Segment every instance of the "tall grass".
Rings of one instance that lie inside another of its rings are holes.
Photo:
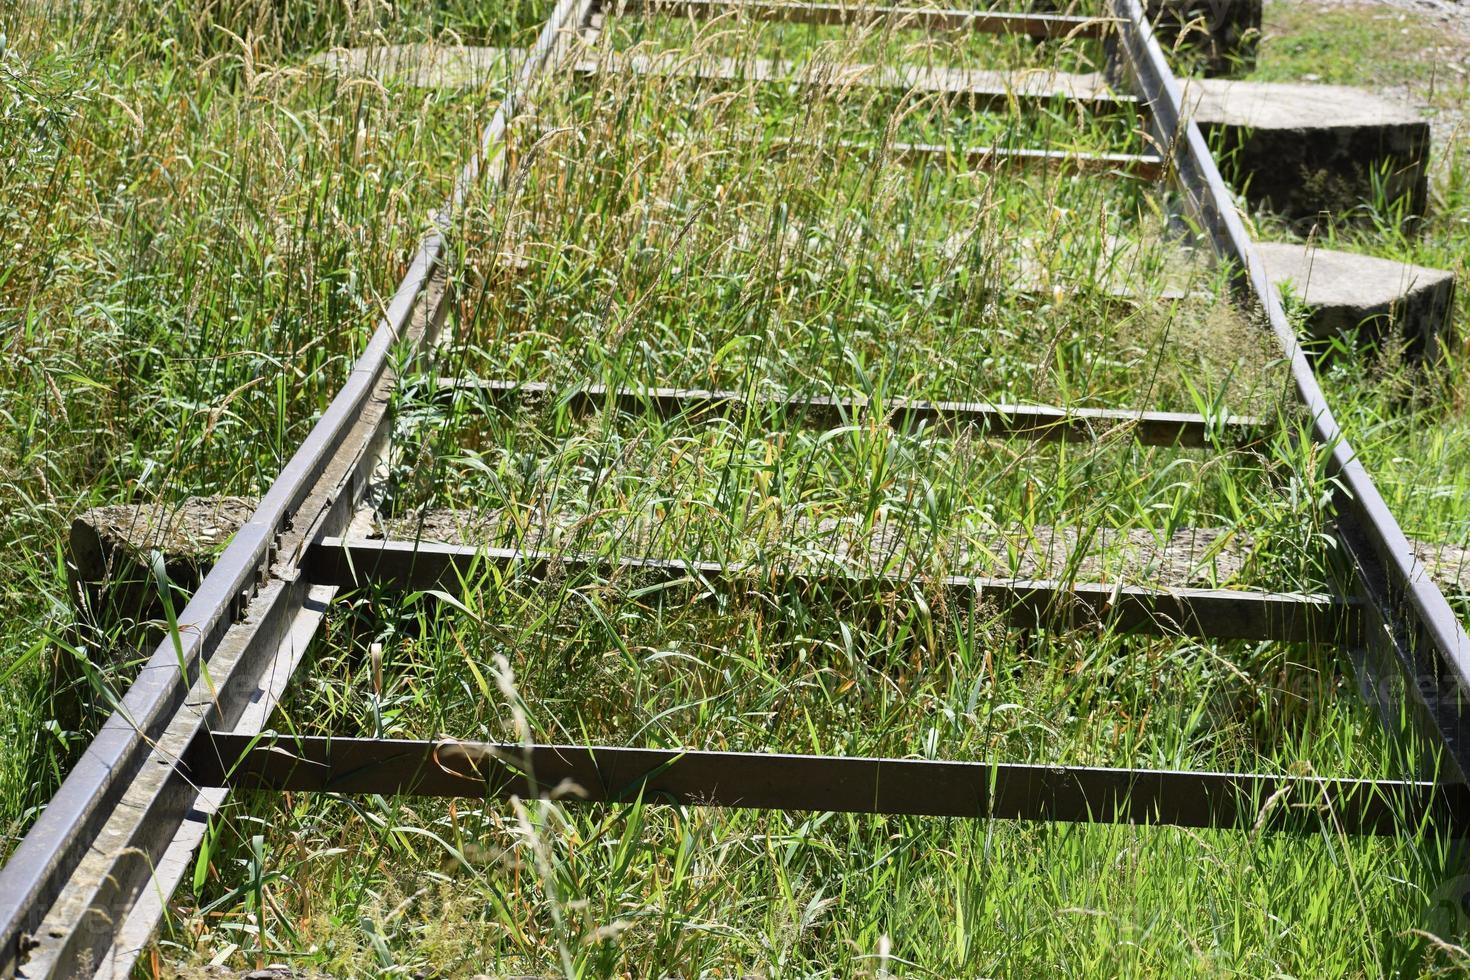
[[[6,488],[0,538],[13,562],[0,584],[0,606],[7,622],[0,721],[12,750],[0,766],[0,806],[5,827],[17,833],[58,783],[63,765],[89,733],[59,728],[50,717],[51,658],[90,658],[109,671],[120,667],[105,638],[69,634],[64,543],[69,520],[94,503],[171,501],[193,493],[255,493],[266,487],[339,384],[446,184],[488,93],[397,90],[306,69],[297,58],[303,50],[395,24],[416,33],[430,29],[429,8],[388,21],[377,8],[341,9],[282,24],[278,5],[22,3],[0,12],[5,51],[0,62],[0,239],[7,259],[0,280],[0,460]],[[528,4],[502,10],[502,29],[533,30],[541,11]],[[84,690],[106,708],[108,694]]]
[[[1310,79],[1363,86],[1416,105],[1429,121],[1433,135],[1430,205],[1424,218],[1410,220],[1379,196],[1365,199],[1355,211],[1310,230],[1309,239],[1320,245],[1452,271],[1458,282],[1443,359],[1428,366],[1407,364],[1392,342],[1364,357],[1350,339],[1339,342],[1322,380],[1347,435],[1407,533],[1437,546],[1441,578],[1457,582],[1452,599],[1462,600],[1470,574],[1464,550],[1470,546],[1470,517],[1462,503],[1470,495],[1466,369],[1466,339],[1470,316],[1470,222],[1470,131],[1465,120],[1470,98],[1463,32],[1454,24],[1376,6],[1344,10],[1314,3],[1276,3],[1269,6],[1268,29],[1256,78],[1275,81]],[[1261,218],[1262,234],[1274,238],[1298,238],[1269,217]],[[1363,49],[1378,52],[1373,59],[1358,56]]]
[[[1201,257],[1171,237],[1169,199],[1123,180],[969,168],[958,153],[916,166],[893,159],[893,141],[1137,150],[1136,120],[1057,105],[988,114],[918,93],[627,77],[605,59],[600,74],[553,77],[515,125],[506,183],[477,195],[456,234],[450,340],[400,388],[383,526],[401,536],[443,507],[460,511],[477,540],[606,555],[652,554],[741,563],[763,573],[810,564],[898,572],[904,585],[850,600],[761,586],[721,597],[597,576],[477,575],[456,600],[362,590],[340,598],[273,728],[308,734],[478,738],[1379,776],[1411,773],[1415,750],[1383,734],[1331,645],[1194,641],[1099,630],[1008,630],[993,608],[948,608],[924,584],[942,571],[1022,576],[1039,562],[1061,580],[1319,590],[1326,586],[1329,483],[1290,406],[1272,347]],[[496,91],[438,92],[307,68],[307,56],[338,43],[447,40],[523,44],[545,5],[194,5],[160,0],[149,9],[23,5],[6,20],[3,242],[24,255],[0,284],[7,334],[0,464],[19,501],[0,521],[10,551],[35,557],[3,581],[5,727],[11,742],[0,799],[20,829],[84,734],[47,726],[44,661],[65,635],[64,522],[86,503],[260,490],[338,383]],[[1383,838],[708,810],[646,800],[622,807],[241,795],[217,822],[145,974],[283,960],[335,975],[1080,975],[1453,973],[1466,927],[1451,908],[1466,856],[1438,827]],[[800,72],[875,61],[970,65],[1095,61],[1094,47],[930,40],[880,26],[847,34],[724,21],[678,25],[613,14],[591,59],[682,46],[704,56],[795,58]],[[1262,452],[1139,446],[1125,426],[1092,444],[1055,446],[885,425],[883,404],[899,396],[1255,414],[1271,432]],[[668,419],[651,412],[570,414],[556,396],[586,384],[709,386],[762,394],[860,395],[871,407],[842,426],[812,430],[754,410]],[[438,376],[550,382],[552,398],[510,411],[434,395]],[[1365,393],[1361,418],[1388,406]]]

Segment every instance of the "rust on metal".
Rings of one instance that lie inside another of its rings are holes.
[[[273,736],[253,737],[213,732],[192,746],[186,763],[199,784],[281,791],[486,798],[548,798],[570,803],[661,803],[678,805],[1069,822],[1101,822],[1363,834],[1393,834],[1434,819],[1443,825],[1464,821],[1470,788],[1417,781],[1338,779],[1265,774],[953,761],[575,745],[527,745],[439,740],[403,740]]]
[[[312,583],[348,588],[458,593],[492,567],[540,579],[552,574],[630,580],[642,585],[684,583],[701,592],[767,590],[774,594],[822,595],[842,599],[909,593],[942,594],[949,603],[966,609],[988,604],[1017,628],[1067,628],[1102,627],[1143,634],[1302,642],[1347,642],[1357,637],[1357,609],[1330,596],[1196,588],[1152,588],[1114,583],[1065,582],[954,575],[936,578],[880,573],[862,575],[840,570],[804,569],[755,570],[712,562],[637,557],[609,559],[598,556],[413,541],[325,538],[311,550],[303,570]]]
[[[1260,418],[1230,415],[1213,418],[1195,413],[1078,407],[1068,408],[1021,404],[921,400],[901,396],[875,400],[856,397],[746,395],[731,391],[589,384],[560,390],[546,383],[488,379],[444,378],[437,381],[440,393],[465,393],[503,410],[550,399],[577,417],[605,410],[636,414],[651,412],[662,418],[719,416],[746,413],[773,416],[788,424],[815,427],[846,425],[857,419],[878,417],[893,428],[907,430],[923,427],[947,432],[969,427],[989,435],[1045,441],[1094,442],[1106,437],[1126,436],[1143,445],[1194,448],[1259,448],[1268,428]]]

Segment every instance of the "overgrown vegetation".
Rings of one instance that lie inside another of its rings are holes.
[[[516,125],[507,184],[480,192],[455,231],[457,294],[447,345],[401,387],[386,522],[407,529],[455,507],[477,541],[610,556],[650,555],[741,563],[762,580],[793,566],[888,571],[903,584],[848,600],[766,586],[715,598],[694,582],[654,591],[618,577],[479,575],[456,597],[359,592],[341,597],[274,728],[309,734],[476,738],[1375,776],[1407,775],[1413,750],[1381,734],[1334,645],[1219,642],[1085,630],[1009,631],[993,608],[946,606],[928,583],[951,570],[1094,581],[1322,591],[1329,483],[1294,414],[1271,343],[1226,297],[1218,275],[1170,234],[1168,200],[1128,178],[972,166],[956,151],[914,164],[890,152],[894,141],[1138,151],[1132,122],[1056,101],[989,112],[913,92],[637,78],[611,71],[553,78]],[[130,672],[70,632],[63,543],[67,519],[91,503],[261,491],[340,382],[500,83],[455,92],[321,71],[307,57],[337,44],[451,40],[528,44],[547,4],[214,5],[158,0],[144,10],[23,3],[3,16],[0,242],[13,257],[1,275],[0,470],[8,483],[0,539],[19,560],[1,579],[4,760],[0,802],[14,838],[54,788],[86,730],[60,730],[48,705],[53,656],[98,662],[83,687],[101,705]],[[1466,855],[1433,826],[1386,838],[1013,823],[632,806],[244,796],[215,827],[144,975],[286,960],[329,975],[1079,975],[1456,973],[1467,964],[1454,899]],[[1410,531],[1451,544],[1468,540],[1458,356],[1424,382],[1392,358],[1339,357],[1329,379],[1355,441]],[[1091,42],[993,43],[876,28],[847,32],[610,16],[602,39],[623,57],[678,46],[725,58],[798,57],[807,65],[1094,63]],[[1041,445],[987,433],[889,427],[883,406],[900,396],[1254,415],[1271,434],[1259,449],[1145,447],[1123,426],[1092,443]],[[760,411],[571,413],[559,395],[589,384],[720,388],[767,396],[835,394],[872,402],[845,425],[811,428]],[[1438,178],[1436,215],[1412,238],[1389,224],[1324,236],[1465,271],[1463,146],[1456,141]],[[440,377],[548,382],[552,396],[513,408],[438,391]]]
[[[195,493],[255,493],[268,484],[340,384],[435,205],[441,202],[491,92],[399,90],[304,69],[302,55],[320,45],[368,39],[374,27],[423,33],[431,22],[427,3],[416,16],[324,20],[319,15],[281,24],[277,5],[26,3],[0,11],[0,235],[7,261],[0,275],[0,469],[5,475],[0,541],[15,559],[0,580],[0,605],[7,623],[0,714],[11,750],[0,765],[0,811],[13,836],[55,789],[65,763],[88,734],[48,725],[52,657],[94,657],[106,665],[107,650],[56,651],[70,643],[64,543],[69,520],[89,504],[177,499]],[[528,3],[503,8],[505,31],[534,32],[546,10]]]
[[[1470,464],[1470,420],[1466,397],[1466,333],[1470,325],[1470,193],[1470,66],[1463,37],[1454,21],[1442,22],[1389,6],[1274,2],[1270,4],[1259,67],[1252,77],[1273,81],[1318,81],[1358,85],[1420,105],[1433,128],[1431,199],[1426,217],[1410,221],[1380,201],[1366,201],[1352,221],[1321,224],[1310,236],[1324,247],[1372,254],[1454,272],[1459,283],[1453,313],[1457,341],[1447,346],[1445,362],[1425,374],[1406,368],[1391,349],[1377,358],[1337,357],[1322,377],[1337,416],[1407,534],[1462,549],[1470,544],[1470,520],[1463,507]],[[1284,238],[1287,233],[1266,219],[1261,233]]]

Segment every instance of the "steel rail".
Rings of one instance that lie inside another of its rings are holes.
[[[566,27],[584,22],[595,0],[560,0],[471,156],[345,383],[179,615],[180,631],[162,642],[0,872],[0,973],[30,976],[91,976],[120,925],[119,916],[144,886],[151,866],[175,835],[196,793],[159,748],[191,730],[235,722],[244,708],[243,699],[259,689],[257,674],[305,605],[306,586],[295,573],[295,561],[322,525],[340,522],[363,482],[357,465],[385,435],[382,389],[393,353],[432,290],[434,274],[445,258],[445,233],[485,168],[498,162],[509,120],[563,38]],[[129,794],[141,798],[142,807],[121,807]],[[86,859],[99,866],[77,873]]]
[[[327,461],[331,460],[362,410],[441,253],[442,239],[431,232],[388,307],[383,322],[337,397],[268,491],[250,520],[237,533],[179,616],[179,633],[165,640],[146,663],[42,813],[0,871],[0,973],[14,973],[21,957],[34,947],[41,922],[114,813],[125,792],[134,786],[151,752],[180,713],[207,660],[216,679],[220,673],[213,656],[232,628],[244,623],[261,642],[249,651],[262,657],[272,635],[289,629],[290,611],[305,599],[295,584],[271,579],[269,570],[283,537],[297,519],[312,520],[299,511]],[[233,673],[222,686],[222,693],[232,692]]]
[[[599,556],[406,540],[348,539],[327,537],[312,547],[302,569],[309,582],[344,589],[369,588],[387,591],[435,591],[458,596],[493,568],[541,579],[551,574],[628,582],[643,589],[688,583],[696,592],[798,594],[851,600],[900,593],[942,595],[949,604],[965,609],[991,606],[1014,628],[1108,628],[1137,634],[1289,642],[1346,642],[1357,638],[1357,608],[1325,595],[1186,588],[1150,588],[1133,585],[954,575],[932,577],[888,572],[861,573],[843,570],[784,568],[764,571],[716,562],[636,557],[610,559]]]
[[[671,55],[617,55],[605,52],[600,58],[585,58],[576,64],[575,73],[586,78],[625,73],[637,77],[669,78],[719,84],[742,84],[783,85],[822,90],[856,88],[886,90],[902,94],[917,93],[950,99],[978,108],[1006,107],[1015,104],[1045,105],[1058,101],[1099,113],[1141,106],[1139,99],[1111,91],[1089,76],[1039,72],[1017,73],[871,65],[793,64],[762,59],[690,58]]]
[[[1121,435],[1145,445],[1162,447],[1251,449],[1259,447],[1265,438],[1266,424],[1257,418],[1231,415],[1215,418],[1192,413],[974,402],[936,401],[896,397],[873,400],[858,397],[745,395],[735,391],[588,384],[562,390],[546,383],[488,379],[442,378],[436,382],[439,397],[464,393],[477,397],[469,404],[504,411],[548,401],[580,418],[603,410],[631,414],[651,412],[664,419],[750,413],[775,416],[807,427],[832,427],[875,416],[894,429],[911,430],[922,426],[945,432],[971,428],[986,434],[1039,441],[1094,442]]]
[[[1005,166],[1043,165],[1068,174],[1129,177],[1147,181],[1158,181],[1166,172],[1166,160],[1155,154],[1078,151],[1029,147],[979,146],[951,146],[927,143],[895,142],[872,148],[842,140],[837,145],[854,152],[885,153],[907,163],[938,159],[957,159],[976,169],[998,170]]]
[[[970,32],[1027,36],[1034,39],[1080,38],[1097,40],[1105,37],[1112,25],[1105,19],[1055,14],[907,7],[902,6],[763,0],[635,0],[612,12],[627,15],[666,16],[705,20],[726,15],[760,21],[825,26],[860,26],[885,22],[930,32]]]
[[[1421,781],[1340,779],[1222,772],[1107,768],[1006,763],[567,745],[525,745],[472,742],[242,735],[219,732],[202,735],[184,761],[199,785],[278,791],[489,798],[553,798],[569,803],[670,803],[679,805],[1067,822],[1115,822],[1192,827],[1367,834],[1410,832],[1426,824],[1452,826],[1470,812],[1470,787]]]
[[[725,146],[754,148],[776,153],[793,151],[822,152],[835,156],[839,152],[872,157],[885,157],[909,166],[935,162],[960,161],[977,171],[996,172],[1004,169],[1023,170],[1033,165],[1065,175],[1080,175],[1156,182],[1166,174],[1167,160],[1154,153],[1102,152],[1053,147],[988,145],[957,145],[902,141],[867,142],[844,139],[821,141],[808,137],[766,137],[759,135],[740,136],[724,134]],[[673,145],[707,148],[718,145],[714,139],[696,137],[669,141]],[[543,128],[542,135],[552,135],[558,130],[550,126]]]
[[[1109,0],[1120,26],[1115,49],[1116,66],[1136,84],[1159,151],[1170,157],[1190,215],[1219,257],[1232,265],[1239,290],[1260,310],[1283,351],[1298,398],[1312,420],[1313,438],[1326,454],[1327,470],[1337,483],[1335,496],[1345,587],[1362,599],[1372,623],[1353,655],[1362,689],[1390,725],[1405,706],[1446,755],[1446,776],[1462,781],[1470,774],[1470,742],[1464,718],[1470,693],[1470,640],[1465,627],[1433,581],[1336,420],[1308,356],[1299,343],[1257,248],[1249,235],[1204,138],[1189,109],[1186,92],[1175,79],[1138,0]],[[1389,676],[1397,679],[1391,689],[1385,682]]]

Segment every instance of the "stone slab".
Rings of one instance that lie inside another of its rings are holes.
[[[1356,336],[1358,342],[1379,345],[1389,337],[1403,342],[1406,356],[1413,362],[1436,357],[1441,348],[1451,342],[1455,278],[1454,273],[1392,260],[1320,248],[1297,243],[1258,243],[1258,248],[1273,284],[1286,285],[1293,296],[1309,308],[1308,325],[1313,337]]]
[[[191,497],[178,504],[114,505],[90,509],[73,520],[69,540],[71,556],[69,569],[74,599],[85,622],[100,627],[105,635],[117,628],[144,627],[140,645],[155,642],[162,636],[156,624],[165,613],[151,568],[153,552],[161,553],[169,580],[187,593],[196,589],[214,558],[253,511],[256,501],[239,496]],[[180,596],[175,610],[183,608]]]
[[[354,48],[340,48],[318,53],[307,60],[310,64],[346,77],[371,78],[385,84],[395,83],[424,88],[471,89],[511,78],[524,53],[523,49],[418,43]]]
[[[1111,101],[1116,94],[1100,73],[1073,73],[1040,69],[1014,71],[911,65],[886,66],[869,64],[734,58],[711,55],[694,59],[679,51],[651,54],[608,55],[582,58],[574,67],[580,75],[623,72],[637,76],[695,77],[713,82],[798,82],[829,88],[857,87],[887,89],[903,93],[916,88],[954,96],[973,96],[985,102],[1003,103],[1012,98],[1039,100],[1058,98],[1086,103]],[[427,88],[471,88],[508,77],[523,55],[524,49],[437,45],[427,43],[332,49],[309,57],[308,64],[346,77],[369,78]]]
[[[1183,83],[1185,104],[1215,144],[1224,169],[1253,206],[1271,210],[1301,225],[1316,223],[1326,213],[1340,220],[1375,198],[1375,183],[1381,183],[1388,201],[1400,203],[1407,215],[1422,215],[1427,204],[1430,127],[1415,108],[1365,90],[1342,86],[1191,78]]]
[[[68,578],[77,617],[67,632],[72,648],[85,651],[93,667],[84,670],[82,661],[60,650],[51,667],[49,712],[65,730],[99,724],[114,708],[112,700],[94,682],[91,669],[115,670],[147,656],[165,636],[165,611],[152,570],[152,553],[161,553],[168,578],[181,592],[173,596],[177,614],[225,546],[254,509],[255,502],[244,497],[192,497],[180,504],[113,505],[90,509],[76,518],[70,528]]]
[[[1098,528],[1083,536],[1073,527],[1041,525],[1028,529],[993,527],[971,531],[961,553],[951,556],[956,573],[1059,579],[1073,572],[1079,581],[1123,581],[1135,584],[1248,588],[1239,581],[1258,545],[1251,537],[1227,528],[1185,528],[1162,540],[1150,531]],[[170,559],[191,563],[202,574],[253,509],[253,500],[233,497],[195,497],[160,521],[160,508],[146,505],[125,505],[94,509],[80,516],[73,526],[73,548],[97,536],[126,554],[143,554],[158,541],[168,544]],[[380,534],[391,539],[434,541],[458,545],[560,550],[574,541],[581,521],[575,514],[549,515],[546,524],[524,529],[513,514],[492,509],[483,511],[431,509],[379,521]],[[907,546],[900,526],[882,521],[869,529],[857,520],[826,518],[818,524],[793,527],[795,537],[826,539],[829,553],[808,557],[822,565],[837,564],[859,573],[884,568],[910,568],[904,557]],[[1440,588],[1453,595],[1470,594],[1470,549],[1411,540],[1416,554]],[[636,534],[621,541],[636,551]],[[926,552],[931,544],[926,535],[919,549]]]
[[[855,89],[881,89],[901,93],[918,90],[967,99],[971,104],[1003,106],[1015,100],[1044,101],[1055,99],[1106,106],[1120,101],[1127,103],[1136,101],[1133,96],[1115,91],[1102,73],[1073,73],[1045,68],[1009,70],[904,64],[892,65],[831,61],[816,57],[803,60],[787,60],[706,55],[694,57],[678,50],[651,54],[608,54],[580,59],[574,68],[579,74],[626,73],[634,76],[687,78],[726,83],[791,83],[832,90]]]

